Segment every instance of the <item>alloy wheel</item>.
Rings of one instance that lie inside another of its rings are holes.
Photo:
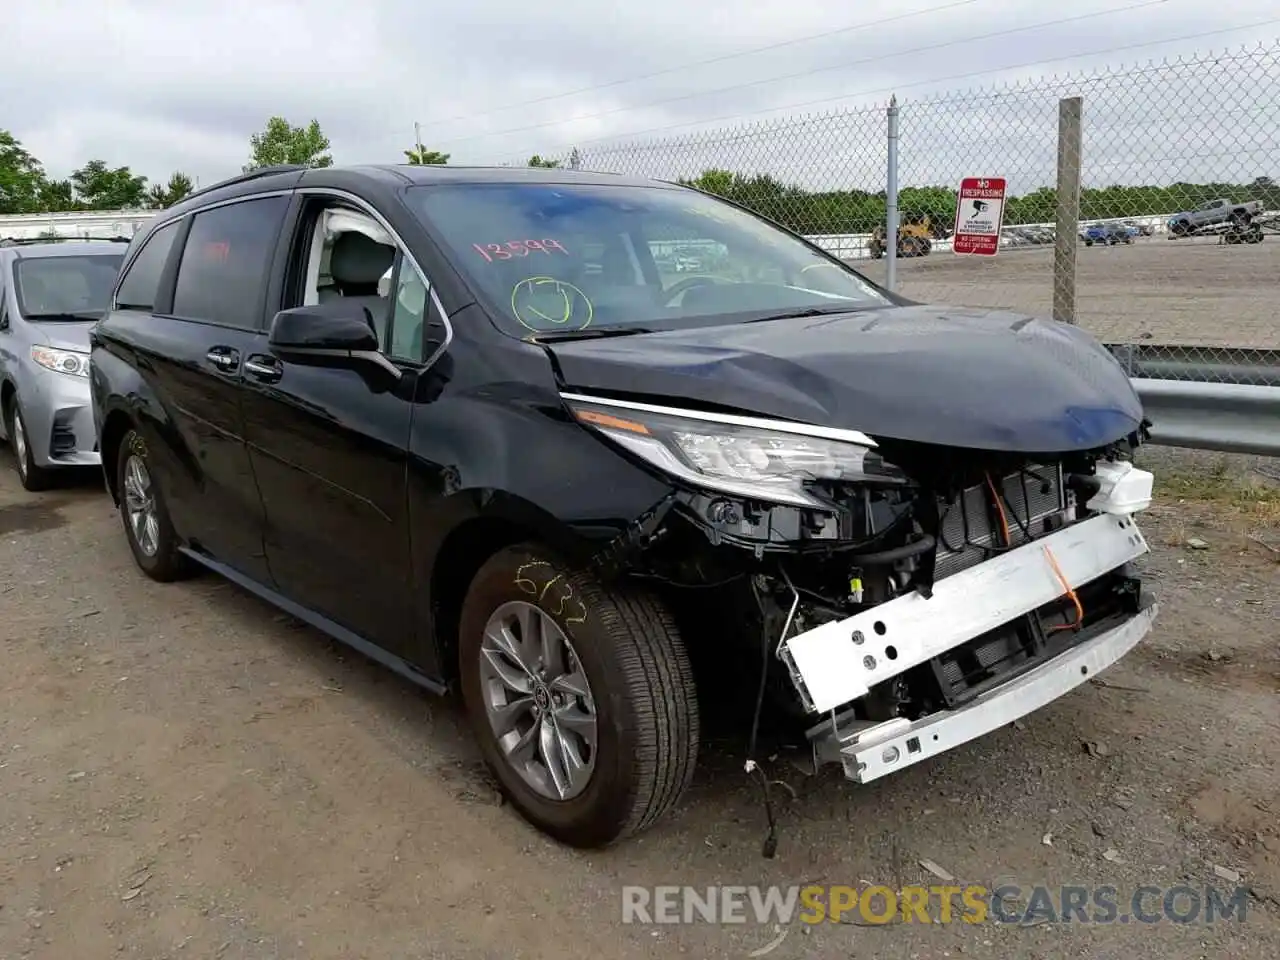
[[[149,472],[145,463],[138,455],[134,454],[128,457],[125,466],[124,489],[125,509],[132,535],[140,551],[147,557],[154,557],[158,549],[160,532],[156,506],[155,494]]]
[[[587,787],[595,766],[597,738],[597,712],[587,679],[573,645],[559,625],[536,605],[521,600],[502,604],[488,619],[479,651],[483,704],[496,742],[508,763],[535,792],[550,800],[563,801],[575,798]]]
[[[20,413],[15,410],[12,421],[13,448],[19,474],[25,479],[27,472],[27,462],[28,450],[24,424]]]

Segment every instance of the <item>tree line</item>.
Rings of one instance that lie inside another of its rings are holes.
[[[177,170],[165,182],[152,184],[126,166],[113,168],[100,159],[91,160],[62,180],[49,177],[40,162],[9,132],[0,128],[0,214],[93,210],[164,208],[184,198],[193,190],[192,178]],[[886,220],[886,193],[882,190],[810,190],[764,173],[749,174],[714,168],[678,181],[740,203],[804,235],[867,233]],[[1261,201],[1265,209],[1280,209],[1280,187],[1272,178],[1261,175],[1246,185],[1220,182],[1085,188],[1081,195],[1082,220],[1130,217],[1165,216],[1216,198]],[[316,119],[297,127],[281,116],[271,117],[260,132],[251,135],[245,172],[261,167],[284,164],[324,167],[333,165],[330,142]],[[911,186],[899,190],[899,208],[904,221],[928,220],[935,233],[943,236],[953,228],[957,191],[948,186]],[[1046,186],[1006,200],[1006,225],[1052,222],[1056,217],[1056,189]],[[403,151],[406,163],[417,165],[447,165],[451,155],[419,145]],[[559,168],[561,160],[535,154],[527,160],[528,167]],[[576,150],[568,165],[578,167]]]
[[[10,214],[129,209],[161,209],[179,202],[194,190],[193,178],[178,170],[165,181],[151,184],[146,176],[136,174],[127,166],[113,168],[101,159],[90,160],[63,180],[49,176],[40,160],[27,150],[10,131],[0,128],[0,214]],[[316,119],[297,127],[281,116],[270,117],[262,130],[249,136],[249,160],[242,168],[245,173],[261,167],[290,164],[321,168],[333,165],[329,139]],[[417,146],[404,151],[406,163],[417,165],[447,164],[451,155]],[[560,166],[560,160],[533,155],[528,161],[528,166],[551,168]]]
[[[868,233],[886,222],[886,191],[843,190],[813,191],[782,182],[768,174],[750,175],[712,168],[693,178],[682,178],[680,182],[732,200],[805,235]],[[1222,197],[1235,202],[1257,200],[1268,210],[1280,209],[1280,186],[1271,177],[1259,176],[1249,184],[1180,182],[1164,186],[1150,185],[1085,188],[1081,192],[1080,213],[1081,220],[1167,216]],[[928,221],[937,235],[944,236],[953,229],[958,191],[948,186],[910,186],[899,190],[898,204],[902,221]],[[1056,218],[1057,189],[1045,186],[1025,194],[1006,198],[1004,221],[1006,225],[1052,223]]]
[[[90,160],[62,180],[48,176],[42,164],[8,130],[0,129],[0,214],[59,212],[80,210],[159,209],[177,202],[193,190],[192,180],[181,172],[174,172],[166,182],[148,185],[148,177],[134,174],[128,166],[112,168],[101,159]]]

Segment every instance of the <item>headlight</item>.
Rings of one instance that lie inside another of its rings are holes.
[[[668,474],[698,486],[745,497],[800,506],[825,508],[830,506],[805,487],[813,481],[839,481],[898,485],[909,481],[898,468],[884,461],[869,438],[866,444],[789,432],[737,422],[723,422],[704,414],[659,413],[640,408],[594,403],[585,398],[568,400],[576,418]]]
[[[34,346],[31,350],[32,359],[38,364],[48,369],[61,373],[88,378],[90,369],[90,359],[88,354],[74,351],[59,350],[41,346]]]

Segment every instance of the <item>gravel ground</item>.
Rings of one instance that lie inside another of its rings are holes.
[[[543,839],[497,800],[452,701],[432,698],[212,575],[165,587],[136,572],[109,500],[93,477],[38,496],[20,490],[6,452],[0,455],[0,705],[0,958],[298,958],[745,957],[775,937],[766,926],[622,925],[621,885],[938,883],[918,865],[927,857],[965,883],[1116,884],[1124,897],[1138,885],[1216,884],[1214,865],[1236,871],[1252,889],[1246,922],[1186,925],[934,924],[792,926],[771,958],[819,957],[1181,960],[1280,957],[1280,770],[1280,669],[1275,624],[1280,619],[1277,511],[1257,503],[1213,460],[1164,457],[1160,469],[1191,470],[1191,478],[1162,498],[1143,524],[1155,551],[1145,568],[1164,605],[1156,634],[1116,668],[1019,724],[873,785],[855,789],[833,771],[808,778],[781,759],[769,768],[797,794],[781,791],[781,840],[776,860],[760,858],[763,818],[756,790],[741,771],[742,742],[709,742],[695,786],[675,815],[635,841],[604,853],[577,854]],[[1263,485],[1265,464],[1233,465]]]
[[[1280,349],[1280,235],[1256,245],[1219,245],[1215,239],[1140,238],[1130,245],[1078,247],[1078,321],[1105,342],[1140,342]],[[995,258],[960,257],[948,252],[899,261],[899,289],[904,295],[917,300],[1005,308],[1048,316],[1052,314],[1054,253],[1051,247],[1004,250]],[[885,263],[881,261],[857,261],[852,265],[876,281],[884,281]]]

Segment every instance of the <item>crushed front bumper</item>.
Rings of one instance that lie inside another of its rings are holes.
[[[1044,706],[1105,670],[1136,646],[1150,631],[1158,607],[1152,603],[1128,620],[1034,668],[957,709],[941,711],[913,722],[900,718],[873,725],[852,725],[844,735],[839,729],[823,729],[821,739],[815,739],[816,761],[840,761],[847,778],[859,783],[869,782],[973,740]]]
[[[850,705],[868,694],[873,687],[1050,604],[1066,593],[1065,585],[1076,591],[1148,553],[1148,545],[1128,511],[1091,517],[937,581],[929,599],[913,592],[850,617],[826,623],[785,640],[778,651],[804,704],[811,712],[827,716],[808,731],[816,763],[839,762],[848,778],[863,784],[938,754],[990,732],[1053,701],[1112,665],[1148,635],[1157,609],[1150,602],[1086,628],[1078,643],[964,702],[913,720],[901,717],[883,721],[862,720]]]
[[[938,581],[929,599],[912,592],[850,617],[826,623],[785,640],[778,651],[805,706],[812,712],[830,712],[868,694],[872,687],[1049,603],[1065,594],[1063,580],[1075,590],[1148,552],[1147,542],[1131,517],[1102,514],[1074,524]]]

